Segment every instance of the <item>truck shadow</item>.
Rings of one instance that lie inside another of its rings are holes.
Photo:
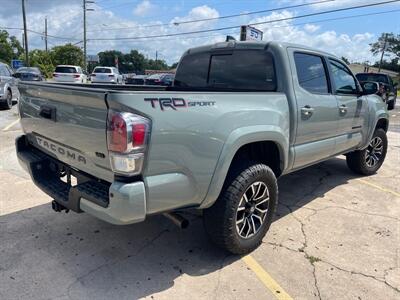
[[[0,244],[0,285],[7,288],[1,291],[1,296],[11,299],[23,291],[29,299],[44,298],[101,299],[137,299],[170,289],[178,279],[181,287],[187,277],[209,275],[217,281],[218,275],[216,271],[224,268],[240,258],[218,249],[209,242],[203,229],[201,217],[190,213],[186,215],[192,223],[187,230],[180,230],[162,216],[149,217],[146,222],[122,227],[108,224],[84,214],[57,214],[51,211],[50,205],[42,205],[33,208],[0,217],[0,235],[2,240]],[[335,159],[279,179],[280,197],[283,206],[295,210],[321,196],[338,185],[347,184],[349,179],[354,178],[342,159]],[[198,284],[193,289],[206,295],[213,286]],[[278,219],[291,212],[287,209],[278,209]],[[187,294],[194,290],[181,290]]]

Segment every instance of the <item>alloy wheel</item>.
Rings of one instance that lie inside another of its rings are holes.
[[[248,187],[241,198],[237,209],[236,218],[236,229],[239,236],[246,239],[251,237],[255,235],[261,228],[264,223],[265,219],[267,215],[269,203],[269,193],[268,188],[264,182],[259,181],[255,182]]]
[[[372,167],[376,166],[381,159],[382,158],[383,150],[383,142],[381,138],[377,136],[371,140],[371,141],[366,150],[365,157],[365,161],[368,167]]]

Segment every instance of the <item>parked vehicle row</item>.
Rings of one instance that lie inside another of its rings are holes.
[[[9,66],[5,64],[0,62],[0,108],[11,109],[12,107],[13,100],[17,101],[19,97],[18,80],[13,76],[14,74],[12,70]]]

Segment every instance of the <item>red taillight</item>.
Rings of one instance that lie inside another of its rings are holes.
[[[133,124],[132,129],[132,145],[134,148],[137,147],[144,145],[145,141],[147,128],[146,124]]]
[[[108,75],[108,77],[114,77],[114,75]]]
[[[81,76],[78,74],[74,74],[73,77],[75,78],[79,78]]]
[[[57,77],[58,75],[59,74],[53,73],[53,77]]]
[[[91,76],[96,76],[96,74],[92,73]]]

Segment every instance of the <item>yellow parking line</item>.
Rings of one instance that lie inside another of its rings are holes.
[[[6,131],[8,130],[19,122],[20,119],[18,117],[18,119],[14,121],[8,125],[4,128],[3,127],[2,131]]]
[[[389,193],[398,197],[400,197],[400,193],[396,192],[386,188],[382,187],[378,185],[362,179],[356,179],[356,180],[368,185],[369,185],[378,189],[385,192]]]
[[[259,279],[272,293],[277,299],[284,300],[292,300],[293,298],[283,290],[281,286],[270,276],[252,256],[248,255],[247,255],[243,257],[242,256],[242,261],[244,261],[249,268],[254,272]]]

